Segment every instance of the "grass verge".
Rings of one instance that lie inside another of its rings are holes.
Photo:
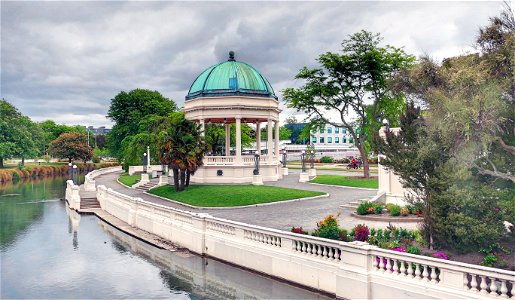
[[[120,182],[125,185],[130,187],[131,186],[135,184],[138,179],[140,179],[140,176],[142,175],[130,175],[126,173],[121,175],[120,175],[118,179],[119,181]]]
[[[150,190],[149,193],[190,205],[204,207],[230,207],[250,205],[282,201],[323,195],[325,193],[311,191],[269,186],[237,185],[192,185],[182,192],[175,192],[174,186],[163,186]]]
[[[360,178],[335,175],[319,175],[314,179],[309,182],[315,183],[331,185],[346,186],[352,187],[369,188],[373,188],[378,189],[378,178],[366,179]]]

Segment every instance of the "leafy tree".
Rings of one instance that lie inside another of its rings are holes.
[[[81,160],[86,161],[92,158],[92,152],[91,148],[87,146],[87,136],[82,133],[71,132],[69,133],[63,133],[57,138],[49,144],[48,152],[54,157],[63,158],[67,158],[70,163],[73,160]]]
[[[295,115],[290,115],[285,121],[286,124],[297,124],[299,123]]]
[[[205,140],[208,147],[208,151],[216,155],[223,155],[225,150],[224,151],[225,141],[225,129],[224,125],[218,124],[205,124]]]
[[[123,157],[122,141],[127,137],[139,133],[140,120],[147,115],[167,116],[172,112],[177,110],[177,106],[173,101],[162,96],[159,92],[142,89],[136,89],[129,92],[122,91],[113,98],[108,112],[107,117],[116,122],[108,136],[108,146],[110,150],[116,157],[121,158]]]
[[[202,164],[203,157],[207,150],[207,146],[201,132],[200,125],[185,118],[183,113],[177,113],[170,114],[170,127],[165,131],[159,133],[158,144],[160,162],[167,165],[173,170],[175,189],[177,192],[182,191],[188,186],[190,177]]]
[[[14,157],[21,157],[22,159],[29,157],[36,157],[38,154],[38,141],[40,141],[40,132],[37,127],[28,117],[24,116],[11,104],[3,99],[0,102],[0,168],[3,167],[3,163],[4,159]]]
[[[279,140],[288,140],[290,139],[292,135],[292,131],[286,127],[284,126],[280,126],[279,129]],[[265,128],[261,128],[261,140],[267,140],[268,136],[268,130],[265,126]],[[272,135],[275,140],[275,132],[274,130]]]
[[[399,71],[409,68],[414,60],[413,56],[406,54],[402,49],[391,46],[380,47],[381,38],[378,34],[362,31],[352,35],[342,43],[342,54],[328,52],[319,56],[320,68],[310,69],[304,67],[295,78],[306,80],[306,84],[299,88],[288,88],[283,91],[283,97],[289,107],[295,108],[306,113],[318,123],[331,125],[346,128],[354,140],[363,160],[364,177],[369,178],[368,152],[365,144],[371,134],[380,127],[384,119],[390,116],[385,112],[398,111],[399,97],[392,92],[389,86],[389,82]],[[333,122],[327,118],[327,110],[337,111],[342,123]]]
[[[96,148],[104,149],[107,145],[106,140],[106,135],[100,134],[94,136],[95,143],[94,144]]]

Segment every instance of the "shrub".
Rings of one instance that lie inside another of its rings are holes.
[[[408,216],[409,214],[409,209],[405,208],[401,208],[400,210],[400,214],[403,216]]]
[[[372,209],[372,214],[374,211],[373,204],[370,202],[366,201],[361,203],[360,204],[356,211],[358,215],[365,215],[371,213],[369,210],[371,207]]]
[[[348,241],[348,235],[347,230],[343,229],[340,232],[340,239],[343,241]]]
[[[333,163],[334,161],[335,160],[331,157],[327,156],[324,156],[320,158],[320,162],[323,163]]]
[[[390,215],[393,216],[399,216],[401,212],[401,207],[397,205],[392,205],[389,210]]]
[[[406,248],[406,251],[407,253],[419,255],[421,252],[421,250],[417,247],[412,245],[408,245]]]
[[[357,241],[367,242],[369,235],[369,228],[365,225],[357,225],[354,229],[354,240]]]
[[[373,203],[374,211],[375,214],[381,214],[383,210],[383,205],[380,203]]]
[[[496,265],[498,260],[496,256],[492,254],[488,254],[490,255],[485,256],[482,262],[481,261],[481,265],[489,267],[494,267]]]
[[[94,155],[92,157],[92,162],[95,163],[100,163],[100,158],[98,156]]]
[[[317,228],[313,233],[312,235],[314,236],[336,240],[340,240],[340,231],[338,227],[338,222],[336,218],[332,215],[328,215],[325,219],[317,223]]]
[[[291,231],[292,233],[303,234],[308,234],[308,232],[303,230],[303,228],[301,227],[292,227]]]

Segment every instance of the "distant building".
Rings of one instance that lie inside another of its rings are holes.
[[[101,126],[97,128],[94,128],[93,126],[89,126],[85,128],[94,135],[106,135],[112,130],[109,128],[104,127],[106,126]]]
[[[295,123],[291,124],[285,124],[284,127],[291,131],[291,135],[290,140],[291,138],[291,144],[304,144],[304,145],[309,143],[309,139],[303,139],[299,138],[299,136],[302,131],[307,124],[305,123]]]
[[[354,147],[354,142],[352,137],[346,128],[331,126],[333,125],[327,125],[327,126],[319,128],[316,130],[312,130],[311,135],[311,143],[315,145],[343,145],[349,147]]]

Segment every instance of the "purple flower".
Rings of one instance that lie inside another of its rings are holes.
[[[406,252],[406,248],[404,246],[400,246],[398,247],[392,248],[389,250],[400,252]]]
[[[448,260],[449,258],[445,253],[441,252],[435,252],[437,253],[433,253],[432,256],[432,257]]]

